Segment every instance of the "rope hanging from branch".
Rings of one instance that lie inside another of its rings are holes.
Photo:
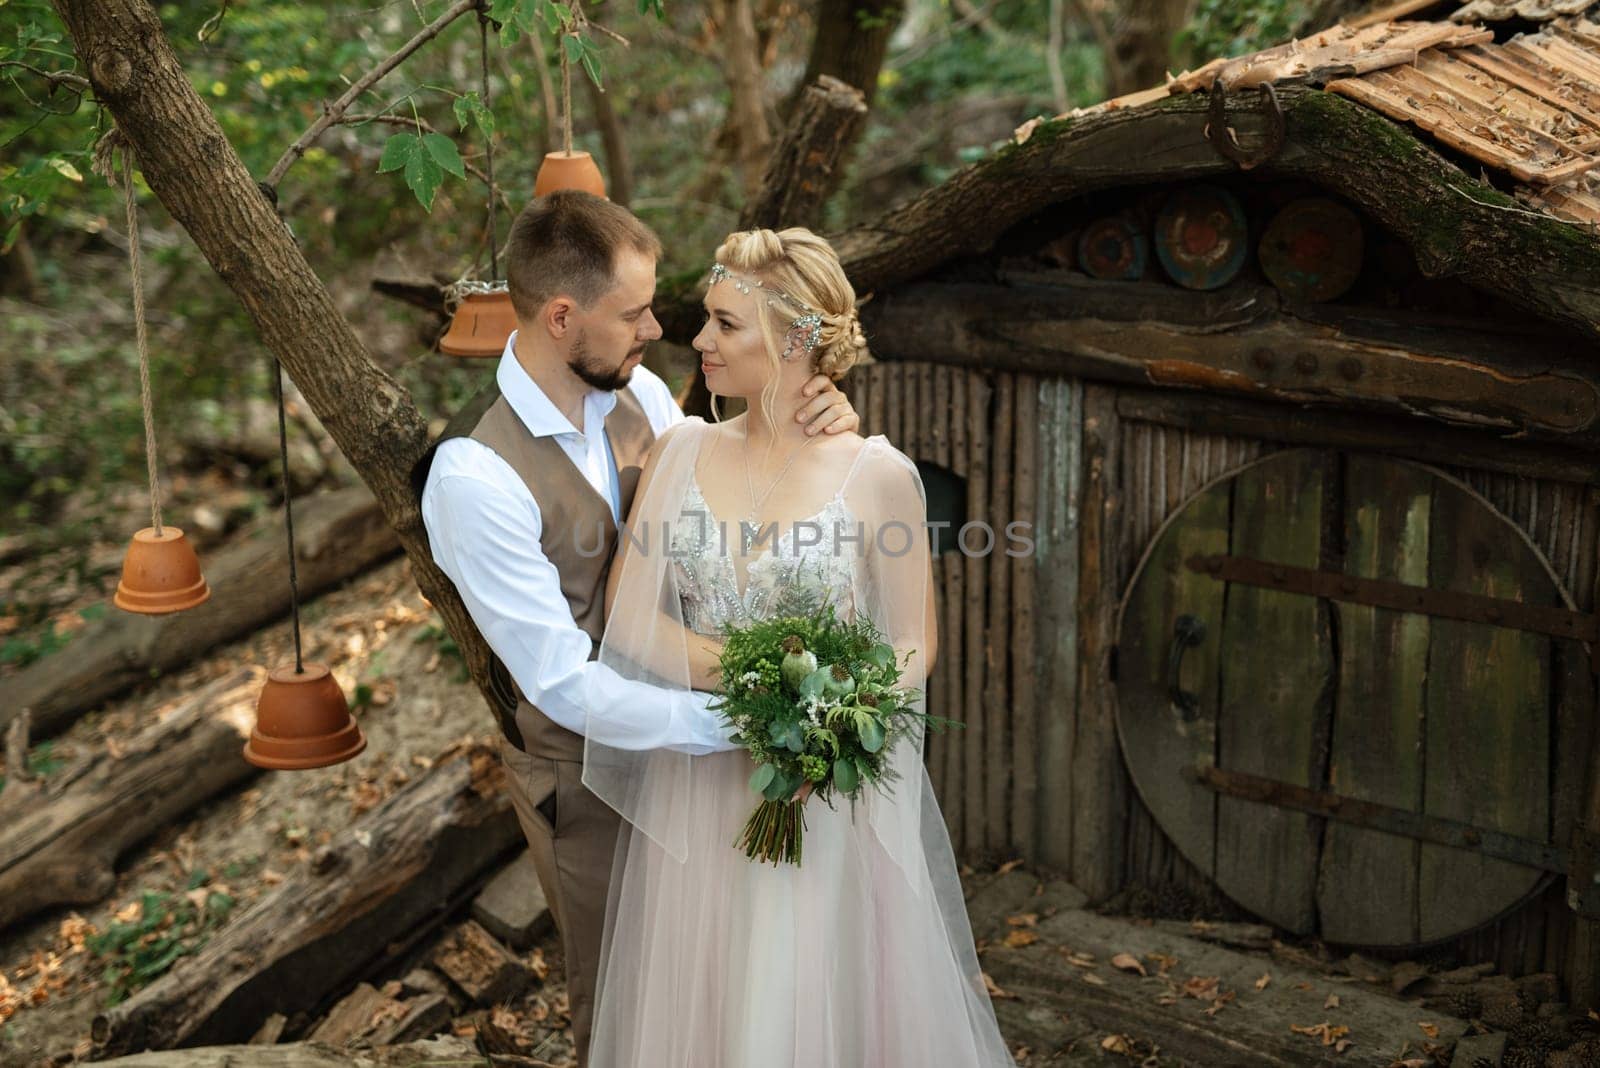
[[[493,137],[492,131],[486,130],[486,174],[488,190],[488,240],[491,259],[491,279],[499,279],[495,195],[494,172]],[[480,29],[481,97],[484,108],[490,110],[489,70],[488,63],[488,35],[489,19],[486,11],[481,7],[479,13]]]
[[[283,369],[274,356],[272,366],[279,425],[281,475],[283,489],[291,600],[291,610],[295,659],[295,674],[304,674],[295,542],[292,514],[292,497],[287,446],[286,411],[283,386]]]
[[[162,536],[163,530],[152,395],[149,370],[148,335],[144,303],[141,250],[135,193],[133,181],[133,148],[117,127],[113,126],[97,143],[93,152],[92,169],[106,178],[109,184],[117,185],[115,156],[120,149],[122,158],[122,178],[126,215],[140,384],[140,392],[153,530],[158,538]]]

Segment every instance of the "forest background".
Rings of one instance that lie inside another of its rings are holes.
[[[657,4],[613,0],[584,6],[587,16],[625,39],[591,31],[572,83],[574,146],[594,153],[618,199],[663,237],[662,280],[699,274],[761,177],[767,147],[781,132],[789,98],[827,51],[817,27],[843,18],[887,39],[865,129],[823,217],[824,231],[849,230],[997,149],[1019,123],[1144,87],[1219,54],[1238,54],[1329,23],[1355,4],[1330,0],[754,0]],[[46,0],[0,0],[0,662],[0,679],[69,644],[75,631],[105,613],[128,535],[149,517],[123,195],[90,170],[92,148],[111,121],[89,94],[60,22]],[[440,318],[373,292],[373,278],[436,280],[487,276],[485,134],[492,129],[501,241],[545,151],[560,147],[560,49],[554,36],[507,27],[490,39],[484,106],[478,20],[462,17],[375,87],[306,150],[276,185],[279,210],[366,345],[435,426],[479,386],[486,364],[454,361],[431,350]],[[160,462],[168,519],[189,530],[203,551],[281,501],[272,360],[242,306],[137,178]],[[253,175],[263,178],[325,105],[450,5],[443,1],[221,0],[157,7],[185,70]],[[296,495],[357,480],[290,384],[291,485]],[[419,170],[384,169],[384,160],[425,129],[449,139],[437,162]],[[693,367],[683,350],[661,344],[646,359],[678,391]]]

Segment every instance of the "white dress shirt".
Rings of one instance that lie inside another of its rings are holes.
[[[453,582],[476,625],[526,697],[557,724],[583,735],[587,724],[596,740],[620,749],[670,748],[696,754],[737,748],[727,740],[732,731],[707,705],[711,695],[696,691],[669,691],[627,679],[590,657],[591,637],[577,625],[561,589],[559,572],[541,549],[541,510],[527,486],[505,460],[483,443],[463,436],[439,445],[422,494],[421,511],[434,559]],[[623,520],[616,468],[603,422],[618,400],[614,393],[596,389],[585,395],[582,431],[576,429],[519,364],[513,350],[516,333],[512,334],[495,373],[503,397],[534,437],[551,435],[602,498],[610,501],[615,520]],[[663,380],[641,364],[634,369],[628,385],[657,435],[684,417]]]

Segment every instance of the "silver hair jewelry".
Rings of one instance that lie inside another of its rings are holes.
[[[782,358],[786,360],[813,353],[818,345],[823,320],[820,312],[782,290],[764,285],[760,279],[735,273],[720,262],[715,262],[710,271],[708,288],[724,280],[730,281],[739,292],[749,295],[753,286],[781,299],[793,308],[799,308],[801,313],[791,322]],[[768,300],[769,307],[779,307],[776,301]]]

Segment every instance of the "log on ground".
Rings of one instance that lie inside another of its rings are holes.
[[[351,986],[399,958],[464,902],[522,840],[495,751],[477,744],[454,751],[340,834],[307,865],[273,890],[160,980],[95,1019],[91,1031],[99,1058],[132,1051],[247,1040],[272,1012],[287,1016],[291,1038]]]
[[[124,852],[160,828],[259,771],[243,759],[242,749],[249,732],[253,705],[264,675],[259,669],[241,668],[203,688],[174,712],[115,751],[99,750],[41,782],[10,780],[0,799],[4,828],[0,833],[0,929],[52,906],[100,901],[115,889],[115,863]]]

